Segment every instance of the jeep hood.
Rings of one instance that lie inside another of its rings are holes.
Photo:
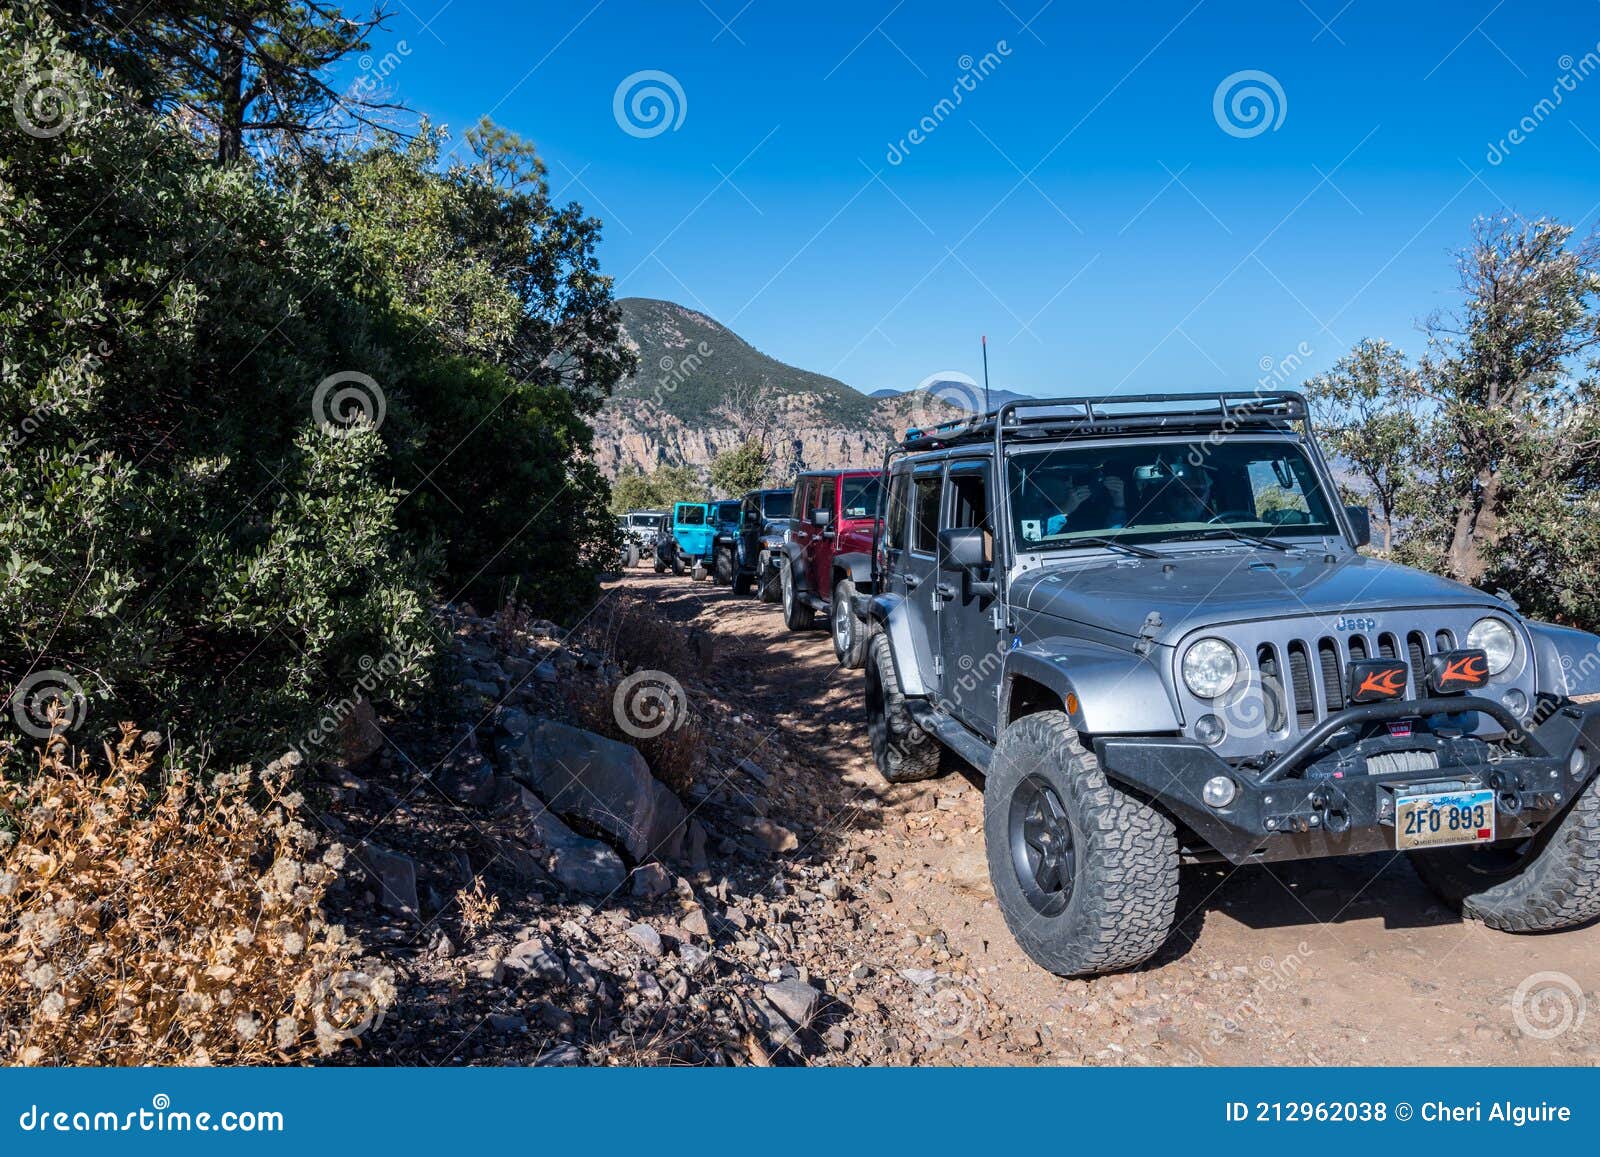
[[[1338,552],[1331,563],[1321,549],[1288,555],[1242,545],[1201,553],[1175,553],[1151,560],[1126,557],[1056,560],[1017,576],[1011,585],[1011,603],[1019,608],[1136,637],[1152,611],[1160,613],[1162,625],[1155,638],[1170,645],[1197,627],[1284,617],[1328,616],[1331,622],[1343,615],[1412,608],[1478,606],[1507,610],[1501,601],[1471,587],[1390,562]]]

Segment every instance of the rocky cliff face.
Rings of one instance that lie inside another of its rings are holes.
[[[608,479],[627,469],[649,472],[663,465],[708,466],[718,454],[738,447],[747,433],[730,424],[688,423],[651,403],[620,399],[609,404],[596,419],[594,459]],[[829,421],[801,398],[787,408],[783,419],[769,440],[775,467],[782,469],[793,459],[792,442],[801,442],[800,456],[806,468],[879,466],[887,440],[902,435],[907,425],[950,420],[959,411],[941,402],[904,396],[878,401],[867,424],[854,429]]]

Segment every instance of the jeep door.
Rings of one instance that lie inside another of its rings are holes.
[[[794,516],[791,524],[790,539],[794,546],[792,576],[797,594],[803,598],[809,589],[816,542],[820,540],[821,530],[812,523],[813,512],[817,509],[818,496],[823,480],[815,476],[802,476],[797,482],[794,500]]]
[[[917,669],[930,692],[938,693],[940,668],[939,601],[935,596],[937,535],[943,466],[939,462],[896,475],[891,490],[886,532],[889,552],[890,593],[904,598]]]
[[[994,556],[994,533],[990,516],[992,487],[988,459],[952,460],[948,466],[939,529],[978,528],[983,532],[987,567],[977,575],[940,569],[934,579],[939,611],[939,642],[943,673],[941,688],[942,705],[961,721],[986,736],[994,736],[998,714],[996,692],[1003,658],[1002,635],[993,622],[997,599],[977,594],[972,588],[973,580],[990,581]]]

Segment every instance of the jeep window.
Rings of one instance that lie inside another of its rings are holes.
[[[1014,455],[1008,464],[1014,534],[1023,549],[1069,548],[1075,539],[1108,538],[1150,541],[1191,541],[1226,527],[1260,535],[1339,535],[1331,504],[1310,461],[1296,444],[1285,441],[1226,440],[1066,448]]]
[[[993,557],[992,530],[990,524],[985,472],[982,463],[952,463],[948,476],[949,483],[947,504],[942,524],[943,528],[981,528],[984,532],[985,557],[990,561]]]
[[[914,520],[912,550],[920,553],[932,554],[936,551],[941,483],[941,472],[937,467],[929,470],[919,471],[914,477]]]
[[[761,499],[763,517],[770,520],[783,519],[791,516],[792,502],[792,492],[783,491],[764,495]]]
[[[890,486],[886,528],[889,548],[895,550],[904,550],[907,544],[908,532],[909,496],[911,477],[909,473],[901,473],[894,476]]]
[[[706,517],[706,509],[701,506],[687,506],[679,508],[677,521],[682,525],[691,526],[704,525]]]
[[[881,480],[876,477],[855,477],[844,479],[842,485],[841,519],[855,519],[872,518],[876,516],[881,486]]]
[[[716,512],[716,520],[719,524],[737,522],[739,518],[740,503],[736,501],[725,501],[717,505]]]

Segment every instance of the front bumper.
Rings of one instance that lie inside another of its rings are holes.
[[[1098,738],[1094,746],[1107,775],[1163,808],[1189,828],[1199,842],[1232,863],[1268,862],[1394,850],[1395,797],[1406,790],[1488,788],[1497,792],[1497,842],[1527,838],[1557,816],[1594,776],[1600,754],[1600,703],[1559,707],[1536,727],[1525,731],[1492,700],[1471,698],[1398,701],[1353,708],[1337,717],[1339,726],[1310,737],[1262,769],[1236,768],[1196,741],[1173,737]],[[1374,737],[1330,746],[1338,732],[1395,719],[1471,713],[1492,714],[1507,730],[1497,746],[1466,736],[1417,735],[1404,739]],[[1395,750],[1435,752],[1439,767],[1384,774],[1367,774],[1367,759]],[[1211,808],[1201,798],[1203,784],[1224,775],[1237,785],[1236,797],[1224,808]]]

